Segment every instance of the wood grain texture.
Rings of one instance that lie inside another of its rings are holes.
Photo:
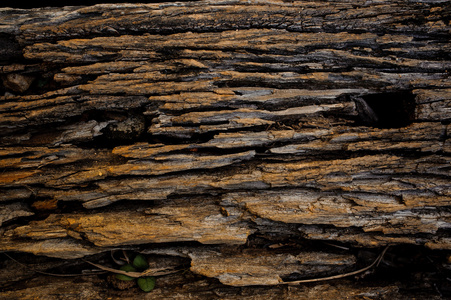
[[[227,1],[139,4],[104,4],[87,7],[66,7],[23,10],[0,8],[1,56],[0,132],[0,251],[18,251],[60,258],[78,258],[124,247],[152,247],[152,251],[190,259],[192,272],[234,286],[278,284],[281,277],[296,273],[302,257],[314,254],[306,250],[277,253],[251,254],[236,249],[251,248],[254,237],[280,235],[281,239],[339,242],[354,247],[376,248],[388,245],[414,245],[450,251],[451,143],[449,138],[451,115],[450,3],[445,1]],[[308,263],[312,276],[352,269],[357,258],[350,254],[346,259],[329,249],[317,255],[318,263]],[[167,243],[180,243],[185,250],[166,250]],[[398,293],[388,287],[380,293],[390,295]]]

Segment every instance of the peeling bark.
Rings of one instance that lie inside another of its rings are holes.
[[[395,283],[356,286],[350,281],[299,287],[305,297],[285,287],[244,287],[272,285],[301,278],[328,276],[352,270],[369,261],[356,254],[386,246],[418,246],[436,250],[450,250],[451,151],[450,130],[451,112],[450,3],[441,1],[294,1],[256,1],[252,3],[225,0],[221,2],[196,2],[145,4],[119,4],[23,10],[0,8],[1,55],[0,140],[0,252],[13,251],[69,260],[93,255],[107,263],[105,253],[121,248],[166,257],[168,261],[189,260],[191,278],[178,274],[167,277],[186,284],[186,289],[170,293],[159,288],[155,293],[162,297],[186,296],[195,289],[204,297],[236,297],[236,286],[241,288],[243,298],[253,299],[252,292],[292,299],[336,297],[337,291],[346,296],[376,295],[396,299],[408,295]],[[92,300],[107,291],[94,287],[99,278],[79,282],[74,289],[86,289]],[[21,297],[32,290],[31,286],[24,289],[5,288],[4,297]],[[344,252],[331,246],[318,250],[325,242],[360,250]],[[53,287],[40,283],[43,293],[51,295]],[[162,286],[171,286],[170,279],[162,279]],[[63,279],[55,281],[55,286],[66,284]],[[67,299],[80,297],[75,291]]]

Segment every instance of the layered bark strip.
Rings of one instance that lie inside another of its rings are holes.
[[[399,0],[395,1],[242,1],[216,1],[152,4],[118,4],[25,10],[0,8],[0,52],[2,81],[0,103],[0,197],[1,251],[19,251],[61,258],[77,258],[127,246],[152,244],[154,253],[190,258],[192,272],[215,278],[228,285],[275,285],[292,273],[315,275],[354,268],[356,256],[300,251],[274,255],[265,251],[240,253],[229,250],[248,245],[252,236],[337,241],[360,247],[379,247],[398,244],[424,245],[433,249],[451,249],[451,204],[451,127],[450,33],[451,5],[448,1]],[[189,242],[180,249],[167,248],[167,243],[179,243]]]

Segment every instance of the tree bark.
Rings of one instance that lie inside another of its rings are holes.
[[[31,9],[0,9],[1,56],[0,139],[0,252],[17,252],[17,258],[30,259],[29,254],[48,257],[34,267],[46,270],[62,265],[83,266],[83,258],[109,263],[109,251],[124,249],[163,259],[160,265],[184,265],[187,273],[162,276],[153,295],[164,297],[186,297],[197,291],[199,298],[223,297],[251,299],[255,296],[291,299],[378,296],[400,300],[418,291],[406,290],[404,281],[368,281],[342,280],[287,287],[290,281],[344,274],[370,264],[385,246],[391,246],[380,268],[401,268],[395,259],[403,255],[401,249],[413,249],[441,264],[438,272],[449,270],[451,175],[451,140],[449,136],[451,113],[450,49],[451,5],[445,1],[236,1],[223,1],[146,4],[106,4],[93,6]],[[17,282],[34,274],[6,257],[2,264],[14,273],[3,286],[3,296],[23,298],[31,293],[50,295],[59,287],[66,287],[67,297],[80,299],[79,290],[85,290],[89,299],[111,296],[133,297],[130,291],[110,290],[104,278],[95,276],[77,281],[56,277],[50,286],[43,275],[35,276],[36,283],[19,288]],[[446,280],[428,285],[417,277],[416,281],[429,297],[441,297],[447,290]]]

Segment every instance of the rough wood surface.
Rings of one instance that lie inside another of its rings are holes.
[[[0,71],[2,78],[0,105],[0,251],[15,251],[71,260],[122,248],[189,260],[191,273],[231,286],[276,285],[285,280],[329,275],[356,269],[359,256],[328,246],[322,251],[302,249],[303,243],[342,243],[359,249],[401,245],[414,245],[439,250],[451,250],[451,182],[451,128],[450,31],[451,4],[446,1],[222,1],[146,4],[119,4],[23,10],[0,8]],[[405,295],[394,286],[355,286],[346,282],[334,287],[324,284],[300,288],[307,297],[296,298],[290,289],[243,288],[243,299],[252,299],[251,291],[293,299],[336,298],[336,289],[348,297],[377,294],[391,298]],[[199,280],[171,295],[185,295],[195,288],[206,298],[212,297]],[[6,297],[21,297],[29,291],[5,291]],[[224,287],[224,297],[234,297],[236,290]],[[223,288],[219,285],[212,288],[218,298]],[[97,279],[78,284],[79,290]],[[93,289],[91,300],[103,292]],[[187,280],[180,275],[170,275],[182,282]],[[161,298],[170,295],[159,290]]]

